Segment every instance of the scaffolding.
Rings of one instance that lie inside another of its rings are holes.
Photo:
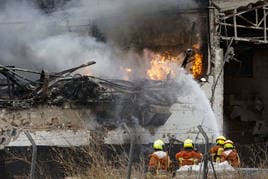
[[[216,20],[217,26],[217,31],[219,34],[221,40],[228,40],[228,41],[232,39],[236,41],[250,42],[258,44],[268,44],[267,33],[267,27],[268,1],[258,1],[258,2],[229,10],[221,11],[220,10]]]

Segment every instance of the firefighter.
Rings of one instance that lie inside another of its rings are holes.
[[[234,145],[233,141],[229,140],[226,140],[224,143],[224,150],[221,154],[221,162],[228,161],[229,164],[233,167],[239,167],[240,163],[239,155],[238,154],[235,148],[234,149]]]
[[[209,151],[209,152],[211,156],[212,161],[215,162],[219,163],[221,158],[221,154],[224,150],[224,143],[226,139],[224,136],[218,136],[216,139],[216,145],[212,147]]]
[[[194,150],[194,145],[192,140],[190,139],[186,139],[184,142],[184,147],[182,151],[178,152],[175,156],[176,160],[178,160],[179,164],[179,167],[186,165],[194,165],[198,164],[201,160],[202,158],[202,154],[199,152]]]
[[[168,174],[168,170],[170,166],[170,158],[167,152],[164,151],[164,143],[162,140],[158,139],[153,144],[154,151],[151,155],[150,153],[149,167],[148,169],[150,174],[155,175],[153,176],[160,175],[166,175]]]

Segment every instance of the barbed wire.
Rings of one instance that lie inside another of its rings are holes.
[[[62,140],[62,142],[66,142],[67,141],[80,139],[83,142],[81,143],[92,140],[92,136],[88,135],[78,134],[80,135],[68,136],[61,135],[53,136],[48,136],[32,135],[35,141],[49,141],[53,143],[52,141],[58,140]],[[105,136],[102,138],[106,139],[110,139],[108,141],[112,141],[116,142],[117,141],[113,138],[116,137],[116,138],[120,137],[124,137],[123,135],[119,134],[111,134],[113,135],[109,135],[109,137]],[[12,136],[11,138],[11,142],[16,142],[17,139],[17,142],[28,142],[30,141],[26,138],[17,138],[16,140],[12,140]],[[144,133],[136,135],[138,137],[142,137],[146,136],[153,137],[151,134],[147,133]],[[179,139],[180,139],[180,135],[188,135],[188,133],[180,133],[174,138]],[[203,137],[201,136],[197,137],[198,141],[204,141]],[[123,142],[123,144],[125,140],[116,139],[120,142],[118,143]],[[211,143],[214,143],[214,141],[210,140]],[[159,133],[162,134],[167,134],[165,133]],[[185,136],[181,136],[184,138],[185,138]],[[196,140],[195,144],[197,142]],[[127,134],[126,136],[128,136]],[[167,136],[166,138],[168,138]],[[77,143],[76,141],[75,143]],[[108,143],[110,142],[106,142]],[[56,143],[55,145],[57,145]]]
[[[148,134],[153,135],[157,133],[158,134],[192,134],[196,134],[198,133],[197,129],[194,128],[194,130],[191,128],[186,128],[182,129],[155,129],[160,131],[155,132],[145,131],[134,131],[137,132],[139,134]],[[37,129],[33,129],[33,131],[34,132],[30,131],[32,133],[45,131],[50,132],[52,131],[58,133],[56,132],[61,132],[66,130],[67,131],[74,131],[74,134],[80,131],[89,131],[90,133],[94,133],[95,131],[96,130],[80,129],[64,129],[55,128],[57,129],[50,128],[49,129],[43,130]],[[245,129],[242,131],[238,129],[236,130],[227,130],[228,133],[235,132],[241,133],[248,132],[253,132],[253,130],[249,129]],[[215,133],[213,132],[218,130],[213,130],[211,131],[206,131],[206,133],[213,134]],[[16,129],[23,130],[28,129],[30,128],[17,128],[13,127]],[[108,130],[108,132],[112,132],[114,130]],[[108,133],[111,135],[116,135],[114,134]],[[185,131],[183,132],[178,132],[180,131]],[[39,135],[41,134],[36,134]],[[123,134],[118,134],[121,135]],[[123,129],[122,130],[123,132]],[[176,132],[173,132],[174,131]]]
[[[155,130],[154,132],[150,132],[151,129],[145,129],[146,131],[141,131],[144,129],[139,130],[134,130],[135,132],[144,133],[155,133],[155,132],[163,134],[172,133],[182,134],[189,133],[198,133],[198,130],[196,125],[195,127],[185,128],[176,128],[164,129],[160,129],[156,128],[151,130]],[[83,128],[73,128],[75,129],[69,128],[56,128],[58,127],[53,128],[47,127],[49,128],[30,128],[24,127],[26,128],[21,127],[17,127],[12,125],[8,126],[5,126],[5,128],[10,129],[10,127],[20,130],[28,130],[33,131],[32,133],[40,131],[54,131],[56,132],[65,130],[70,131],[74,131],[75,134],[78,131],[88,131],[93,133],[97,130],[91,130]],[[246,129],[242,129],[244,130],[239,129],[223,130],[219,130],[221,131],[219,132],[224,131],[228,133],[233,132],[237,132],[241,133],[246,132],[253,132],[253,129],[248,128]],[[206,130],[206,133],[210,133],[212,134],[216,132],[218,132],[218,130],[203,126],[201,127],[208,130]],[[109,132],[114,130],[106,130],[109,131]],[[8,124],[10,123],[5,123]],[[172,132],[175,131],[177,132]],[[3,128],[2,130],[4,130]],[[183,132],[180,132],[181,131]]]
[[[36,142],[41,141],[58,140],[62,140],[63,143],[66,142],[71,146],[76,144],[70,141],[85,138],[81,143],[85,143],[88,141],[92,141],[92,135],[95,133],[99,134],[99,130],[77,129],[66,129],[62,128],[39,130],[41,129],[32,129],[34,132],[33,132],[28,128],[13,128],[20,130],[19,132],[26,130],[30,131],[34,138]],[[183,128],[157,129],[152,129],[156,131],[151,131],[147,128],[145,132],[141,127],[141,130],[137,129],[138,130],[132,129],[131,135],[135,135],[137,137],[145,137],[147,136],[151,138],[161,135],[168,139],[170,134],[172,138],[178,139],[185,138],[185,136],[191,137],[191,138],[195,139],[195,143],[198,141],[204,141],[204,138],[201,136],[199,136],[199,131],[196,125],[191,127]],[[124,132],[123,128],[121,131],[113,133],[113,130],[105,130],[104,128],[104,133],[103,138],[109,141],[117,141],[113,138],[119,138],[119,143],[125,143],[125,139],[130,136],[128,133],[119,133]],[[223,132],[224,130],[219,131],[215,129],[205,126],[201,126],[207,131],[205,132],[209,135],[209,139],[211,143],[215,142],[214,140],[216,136],[217,132]],[[238,133],[253,132],[253,130],[248,128],[242,131],[238,129],[229,130],[225,132],[232,133]],[[45,136],[41,134],[35,133],[36,132],[43,131],[51,132],[51,136]],[[29,142],[28,138],[23,139],[19,138],[17,142]],[[65,134],[59,132],[65,132],[72,131],[72,134]],[[82,133],[78,133],[82,131],[88,131],[88,134]],[[11,138],[11,140],[15,137],[13,136],[6,136]],[[52,142],[53,145],[58,146],[56,144]],[[65,136],[70,135],[72,136]],[[196,137],[193,136],[196,135]]]

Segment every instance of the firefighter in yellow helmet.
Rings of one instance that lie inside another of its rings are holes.
[[[164,151],[164,145],[165,145],[163,141],[159,139],[153,143],[154,152],[148,157],[150,157],[148,171],[149,169],[149,173],[150,173],[153,175],[167,175],[168,170],[170,166],[170,158],[167,152]]]
[[[221,154],[224,150],[224,143],[226,139],[224,136],[218,136],[216,139],[216,145],[212,147],[209,151],[209,152],[211,156],[212,161],[215,162],[219,163],[220,162]]]
[[[194,150],[194,145],[192,140],[190,139],[186,139],[184,142],[184,148],[179,152],[175,155],[176,160],[179,162],[179,166],[190,165],[198,164],[201,160],[202,159],[202,155],[201,153]]]
[[[233,141],[229,140],[226,140],[224,143],[224,150],[221,154],[221,162],[228,161],[229,164],[234,167],[239,167],[240,163],[239,155],[238,154],[235,148],[234,149],[234,145]]]

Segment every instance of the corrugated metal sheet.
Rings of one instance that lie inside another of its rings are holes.
[[[59,130],[57,131],[42,131],[30,132],[30,134],[35,142],[37,146],[53,146],[64,147],[79,146],[88,145],[90,142],[90,132],[86,130],[72,131],[74,130]],[[20,147],[31,146],[31,144],[27,137],[26,137],[25,133],[21,132],[17,138],[9,143],[6,147]]]

